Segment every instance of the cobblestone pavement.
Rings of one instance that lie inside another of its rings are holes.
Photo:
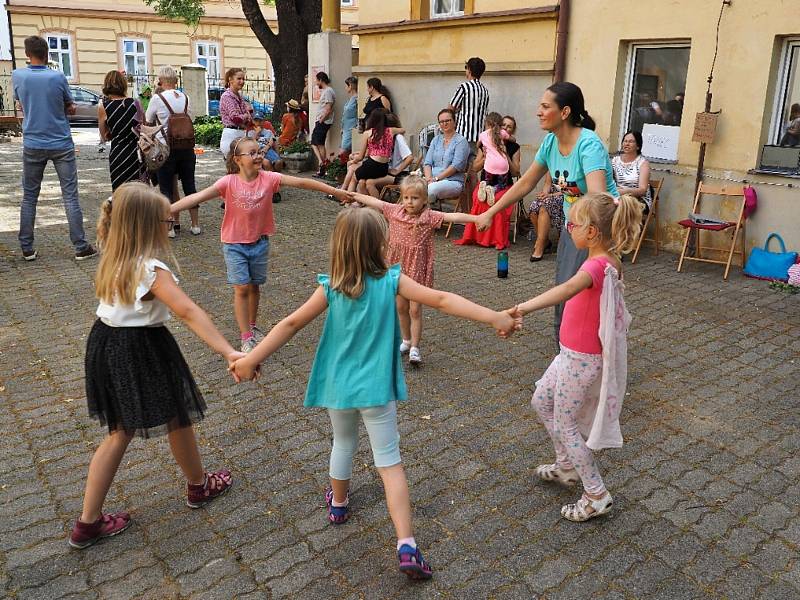
[[[426,310],[423,367],[407,372],[411,400],[401,408],[402,450],[411,485],[418,541],[437,571],[432,582],[412,586],[396,570],[393,533],[366,441],[362,438],[354,479],[352,520],[339,528],[325,524],[323,497],[329,448],[329,424],[323,411],[302,408],[303,394],[322,319],[312,324],[266,364],[259,384],[231,385],[222,362],[178,321],[171,325],[210,405],[207,417],[197,430],[208,467],[230,467],[236,480],[233,492],[202,511],[184,507],[184,486],[164,439],[132,442],[108,499],[107,508],[130,510],[136,522],[127,533],[83,551],[68,550],[65,537],[79,510],[88,460],[104,432],[85,415],[82,354],[95,309],[91,280],[97,263],[73,261],[54,173],[48,170],[36,236],[40,260],[24,263],[16,242],[20,165],[18,144],[0,146],[0,442],[0,587],[9,598],[402,598],[797,598],[800,594],[799,381],[800,301],[735,274],[725,283],[718,268],[692,265],[677,275],[675,255],[645,253],[636,265],[626,264],[627,300],[634,318],[630,339],[630,383],[623,415],[624,449],[601,452],[599,461],[617,505],[612,516],[578,525],[561,520],[558,508],[577,494],[537,483],[532,468],[552,457],[551,445],[529,404],[533,383],[553,358],[551,311],[527,318],[525,332],[506,343],[484,328]],[[315,273],[326,269],[326,237],[339,206],[316,195],[286,189],[280,205],[262,314],[270,326],[306,299],[315,286]],[[504,307],[546,289],[553,277],[554,257],[530,265],[524,242],[512,247],[509,279],[496,279],[494,251],[456,247],[438,235],[437,285],[489,305]],[[217,202],[202,207],[203,236],[183,236],[173,244],[183,268],[182,285],[232,340],[236,333],[217,235],[220,213]],[[99,202],[109,191],[106,157],[87,145],[80,152],[80,182],[87,223],[94,223]],[[200,158],[198,185],[209,185],[221,172],[221,159],[210,152]]]

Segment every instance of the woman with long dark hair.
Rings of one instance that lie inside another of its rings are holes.
[[[405,132],[403,128],[388,127],[386,109],[377,109],[371,113],[366,125],[364,146],[359,155],[365,159],[355,172],[356,181],[362,181],[381,178],[387,175],[394,144],[394,136]]]
[[[368,98],[363,110],[364,116],[364,124],[375,109],[382,108],[388,113],[392,113],[392,105],[388,90],[382,83],[380,79],[376,77],[372,77],[367,80],[367,86]]]
[[[569,82],[557,82],[546,89],[540,101],[537,112],[540,125],[547,133],[532,164],[512,188],[489,210],[481,215],[478,225],[480,231],[489,228],[495,214],[518,201],[532,191],[545,174],[549,172],[552,182],[551,191],[563,194],[563,208],[565,219],[569,224],[569,210],[578,197],[586,193],[607,192],[616,197],[618,194],[607,149],[594,131],[595,123],[586,110],[582,92],[578,86]],[[570,235],[560,235],[556,267],[556,284],[563,283],[572,277],[586,258],[587,251],[577,249]],[[555,336],[558,341],[563,304],[555,306]]]

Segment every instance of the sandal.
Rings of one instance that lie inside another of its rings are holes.
[[[187,506],[193,509],[201,508],[216,498],[227,493],[232,485],[232,479],[230,471],[223,469],[212,473],[212,472],[205,473],[205,479],[203,484],[187,484]]]
[[[530,262],[537,262],[542,260],[545,254],[546,254],[551,250],[552,246],[552,241],[548,240],[541,256],[534,256],[532,253],[529,258]]]
[[[575,485],[580,481],[580,477],[575,469],[568,470],[560,468],[555,464],[537,465],[535,472],[538,477],[545,481],[557,483],[561,485],[570,487]]]
[[[613,506],[613,498],[607,491],[604,496],[598,500],[594,500],[590,498],[584,493],[576,503],[564,505],[561,510],[562,517],[574,522],[582,522],[606,514],[612,510]]]
[[[477,193],[477,197],[480,202],[485,203],[487,200],[487,188],[485,180],[480,182]]]
[[[347,505],[338,507],[333,505],[333,490],[329,487],[325,493],[325,497],[327,508],[329,522],[333,524],[343,524],[349,519],[350,513],[349,504]],[[349,502],[349,493],[348,491],[347,500]]]

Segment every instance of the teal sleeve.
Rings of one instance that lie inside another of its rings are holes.
[[[317,279],[317,283],[323,287],[326,298],[329,300],[330,291],[329,274],[318,274]]]
[[[608,162],[608,153],[606,149],[598,138],[594,137],[581,143],[579,153],[581,164],[584,174],[587,174],[599,170],[606,170]]]

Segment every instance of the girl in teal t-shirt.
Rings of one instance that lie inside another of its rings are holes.
[[[349,517],[349,491],[353,457],[358,441],[358,418],[363,420],[368,433],[375,463],[384,485],[388,509],[398,537],[397,549],[400,570],[413,579],[429,579],[433,571],[417,548],[413,535],[408,487],[400,456],[396,402],[407,398],[399,349],[400,333],[396,302],[397,296],[432,307],[452,315],[487,323],[504,338],[522,325],[510,316],[513,310],[497,312],[473,303],[457,295],[424,287],[400,272],[400,265],[387,267],[385,260],[387,245],[387,223],[380,214],[367,208],[347,208],[338,215],[332,234],[330,274],[318,276],[319,286],[306,303],[275,326],[256,348],[231,367],[238,381],[256,377],[258,365],[291,339],[295,334],[328,308],[328,313],[310,375],[304,405],[327,407],[333,430],[333,445],[330,458],[330,487],[325,494],[329,522],[343,524]]]

